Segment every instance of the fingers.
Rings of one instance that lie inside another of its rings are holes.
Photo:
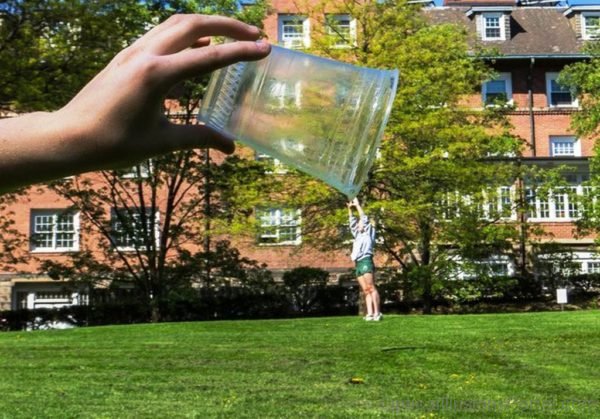
[[[190,47],[193,48],[197,48],[204,47],[210,45],[211,41],[211,38],[209,37],[203,37],[194,42]]]
[[[167,142],[166,146],[169,151],[188,149],[209,147],[220,151],[226,154],[230,154],[234,152],[235,146],[233,139],[226,137],[219,133],[204,125],[185,125],[169,123],[165,131],[161,136],[161,140]]]
[[[174,15],[165,22],[163,27],[153,33],[144,41],[149,49],[153,52],[159,55],[163,55],[172,54],[183,50],[193,45],[198,39],[209,36],[222,36],[240,40],[254,41],[258,39],[260,35],[259,29],[255,27],[230,18],[219,16],[210,16],[191,14],[189,15]]]
[[[213,45],[202,48],[190,49],[164,58],[161,73],[165,75],[171,84],[181,79],[212,71],[240,61],[252,61],[261,59],[267,56],[270,52],[271,48],[269,44],[261,41],[257,42],[239,41],[220,45]]]

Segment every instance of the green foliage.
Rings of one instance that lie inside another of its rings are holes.
[[[365,66],[399,69],[400,84],[380,152],[367,185],[360,195],[369,214],[378,221],[379,251],[387,253],[402,269],[406,278],[416,283],[412,290],[418,290],[428,302],[444,289],[443,283],[456,275],[457,260],[484,260],[493,254],[512,250],[510,243],[518,237],[515,226],[497,222],[515,210],[514,202],[499,212],[496,208],[498,187],[512,185],[519,174],[516,167],[497,157],[519,155],[524,141],[512,135],[506,114],[510,107],[496,106],[475,110],[464,101],[471,95],[476,94],[482,83],[493,75],[493,71],[470,53],[464,28],[453,25],[430,25],[419,11],[421,7],[404,1],[362,2],[349,1],[333,6],[329,1],[320,6],[322,10],[351,14],[357,21],[357,42],[352,48],[334,49],[327,38],[315,42],[314,51]],[[321,226],[310,228],[323,243],[333,246],[343,244],[344,235],[330,233],[345,222],[345,210],[339,210],[341,198],[324,191],[302,197],[333,214],[320,217]]]
[[[238,264],[238,274],[251,262],[235,258],[236,254],[220,245],[211,250],[210,239],[213,229],[246,217],[257,189],[264,188],[263,175],[254,164],[231,158],[223,165],[218,165],[202,151],[195,150],[163,156],[138,164],[130,174],[123,170],[99,172],[94,180],[86,176],[54,181],[50,187],[82,214],[82,236],[102,237],[97,243],[82,242],[81,251],[72,253],[64,260],[44,262],[44,267],[53,277],[69,279],[92,286],[108,279],[120,283],[133,284],[142,301],[152,306],[153,314],[159,315],[161,301],[173,292],[189,287],[195,277],[188,272],[198,259],[206,261],[207,269],[201,270],[209,275],[217,265],[224,275],[233,275],[232,266]],[[174,13],[196,13],[230,15],[260,26],[267,6],[262,0],[241,9],[235,0],[122,2],[68,0],[5,1],[0,10],[0,65],[5,70],[0,85],[0,111],[54,110],[63,105],[118,52],[151,28]],[[185,124],[197,123],[195,116],[208,76],[202,75],[175,87],[169,95],[181,105],[176,115],[166,115]],[[11,225],[7,221],[2,239],[7,255],[15,248],[15,242],[8,239]],[[189,245],[204,246],[204,254],[190,255],[186,250]],[[125,250],[118,243],[132,237],[133,248]],[[112,217],[118,219],[124,231],[116,235]],[[236,190],[242,179],[247,182],[246,194]],[[159,211],[160,216],[154,229],[154,214]]]
[[[0,194],[0,266],[5,271],[13,271],[16,264],[24,261],[27,256],[27,239],[19,230],[16,225],[14,212],[10,207],[21,199],[23,199],[24,191],[21,191],[9,194]]]
[[[597,42],[590,42],[584,50],[592,56],[589,60],[581,61],[569,65],[560,73],[559,82],[568,87],[577,95],[580,110],[572,115],[572,127],[579,136],[590,138],[595,140],[600,132],[600,47]],[[600,216],[598,203],[598,194],[600,190],[600,152],[599,145],[595,142],[593,153],[590,159],[590,180],[585,184],[587,192],[583,197],[579,197],[579,204],[582,209],[580,219],[576,222],[580,234],[592,234],[600,232]]]
[[[144,4],[133,0],[114,2],[104,0],[91,2],[75,0],[64,1],[54,0],[4,1],[0,13],[0,66],[3,70],[3,76],[0,82],[0,110],[9,110],[19,112],[38,110],[54,110],[62,106],[114,56],[120,50],[143,33],[150,21],[150,16]]]
[[[316,305],[318,296],[326,286],[329,277],[329,273],[323,269],[307,267],[300,267],[284,273],[283,278],[283,283],[293,308],[301,313],[307,313],[314,309]]]
[[[241,8],[236,0],[176,1],[154,1],[144,2],[129,0],[115,2],[106,0],[91,1],[73,0],[11,0],[3,2],[0,11],[0,66],[3,70],[3,76],[0,82],[0,111],[24,112],[42,110],[55,110],[67,103],[85,84],[110,61],[115,54],[138,38],[150,28],[175,13],[199,13],[232,16],[260,27],[267,9],[264,1],[260,0],[251,6]],[[195,89],[188,84],[188,91]]]

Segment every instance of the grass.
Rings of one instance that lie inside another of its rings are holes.
[[[382,323],[367,323],[353,317],[258,321],[183,323],[84,328],[62,331],[14,332],[0,334],[0,417],[120,418],[193,417],[267,418],[272,417],[312,417],[503,418],[600,417],[600,311],[517,314],[448,316],[388,316]]]

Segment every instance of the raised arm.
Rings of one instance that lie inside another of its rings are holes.
[[[353,204],[353,206],[355,206],[359,214],[359,217],[362,218],[366,216],[362,208],[358,199],[359,198],[354,198],[352,202]]]
[[[153,156],[177,150],[201,147],[211,147],[227,153],[233,153],[234,144],[203,125],[180,125],[169,122],[162,111],[163,98],[171,87],[185,78],[214,70],[236,62],[261,59],[270,53],[270,47],[267,43],[255,42],[259,37],[259,29],[229,18],[214,16],[192,15],[175,15],[151,30],[129,47],[120,52],[108,65],[63,108],[55,112],[41,112],[0,120],[0,193],[25,185],[89,171],[128,165]],[[240,41],[217,45],[210,45],[210,36],[226,36]]]
[[[358,220],[354,216],[352,210],[353,205],[354,207],[354,202],[348,202],[347,204],[349,220],[349,224],[351,233],[354,237],[356,237],[358,233]]]

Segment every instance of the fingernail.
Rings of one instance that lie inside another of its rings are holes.
[[[269,49],[270,49],[270,44],[267,42],[261,39],[261,40],[256,41],[256,44],[260,50],[264,50],[265,51]]]

